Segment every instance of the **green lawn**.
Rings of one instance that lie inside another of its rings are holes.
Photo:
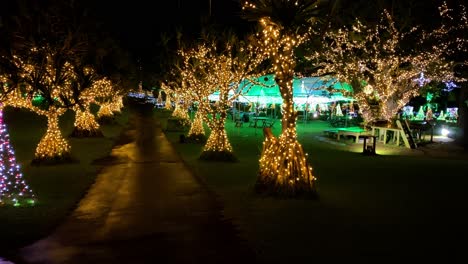
[[[262,141],[262,130],[245,126],[238,129],[231,120],[225,125],[232,145],[240,163],[203,162],[197,159],[201,151],[201,145],[178,143],[180,132],[166,132],[167,136],[187,163],[224,204],[224,215],[238,226],[242,237],[256,250],[261,260],[270,263],[313,263],[316,258],[325,259],[353,256],[380,256],[384,255],[403,256],[408,254],[426,256],[443,255],[452,256],[464,252],[463,242],[457,242],[467,235],[466,194],[468,163],[467,158],[431,158],[419,150],[412,150],[401,147],[377,145],[378,156],[362,156],[362,144],[354,144],[351,139],[338,142],[322,137],[323,130],[332,128],[324,121],[314,121],[298,125],[299,140],[308,154],[315,175],[318,179],[319,200],[282,199],[256,196],[251,189],[255,181]],[[280,121],[273,130],[276,136],[280,131]]]
[[[92,164],[93,160],[107,156],[128,120],[128,113],[124,111],[116,117],[116,123],[100,126],[105,137],[99,138],[68,138],[72,148],[72,155],[78,162],[60,165],[38,166],[31,166],[30,163],[34,156],[35,148],[46,129],[46,119],[32,112],[7,107],[4,111],[5,121],[18,162],[21,166],[24,177],[38,199],[38,203],[32,207],[0,207],[0,254],[7,251],[11,248],[24,245],[47,234],[75,207],[77,203],[94,181],[99,166]],[[60,126],[64,136],[68,137],[73,128],[74,113],[70,111],[60,118]]]

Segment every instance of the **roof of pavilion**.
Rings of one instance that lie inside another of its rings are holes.
[[[336,79],[329,77],[303,77],[293,79],[293,98],[303,101],[309,98],[315,98],[322,102],[326,102],[344,100],[352,100],[352,99],[343,95],[344,93],[352,92],[352,88],[349,84],[337,82]],[[282,101],[279,87],[274,78],[274,74],[269,74],[251,80],[245,79],[238,86],[237,90],[242,90],[240,93],[239,101],[270,103],[279,103]],[[217,96],[220,92],[215,92],[209,98],[213,100],[217,100]],[[229,93],[233,94],[234,90]]]

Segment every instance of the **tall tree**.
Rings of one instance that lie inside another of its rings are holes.
[[[257,191],[291,196],[306,195],[317,196],[315,182],[316,178],[313,174],[302,147],[297,139],[296,124],[297,113],[294,108],[292,83],[295,73],[296,60],[295,49],[305,42],[309,33],[311,24],[319,14],[319,1],[313,0],[299,0],[295,1],[281,0],[260,0],[256,1],[246,1],[243,6],[244,16],[248,19],[259,22],[261,31],[257,35],[264,40],[260,44],[263,53],[270,58],[275,78],[280,90],[283,101],[282,106],[282,134],[277,138],[270,133],[266,133],[262,154],[260,160],[260,170],[256,185]]]
[[[37,146],[34,162],[40,162],[46,160],[61,161],[70,159],[70,146],[65,138],[61,134],[58,122],[60,116],[75,104],[76,92],[71,85],[76,76],[71,63],[75,59],[81,58],[87,49],[87,38],[83,31],[77,14],[73,12],[73,8],[67,3],[48,6],[42,6],[37,3],[21,6],[23,9],[14,28],[13,49],[13,61],[19,72],[25,91],[29,96],[25,98],[17,93],[14,101],[19,105],[25,106],[39,114],[48,117],[48,130]],[[33,96],[42,96],[43,104],[39,106],[34,106],[31,100]]]
[[[333,74],[339,81],[352,84],[360,111],[366,123],[370,123],[383,120],[390,121],[402,107],[408,103],[411,98],[418,94],[420,89],[427,81],[451,81],[457,79],[454,73],[455,62],[447,59],[449,48],[446,41],[440,42],[440,34],[447,36],[447,29],[442,26],[429,33],[417,26],[408,31],[402,31],[396,26],[390,13],[384,11],[379,23],[375,25],[366,25],[357,20],[351,27],[344,27],[337,30],[330,29],[323,34],[321,40],[324,50],[317,51],[310,56],[318,67],[317,75]],[[424,73],[425,79],[419,78]]]
[[[249,78],[254,78],[261,74],[264,58],[263,53],[261,53],[258,46],[252,39],[240,40],[228,32],[222,41],[215,41],[213,37],[205,36],[205,43],[199,46],[199,52],[190,53],[199,61],[199,65],[200,76],[208,77],[203,80],[204,84],[204,88],[200,86],[186,88],[191,89],[198,88],[210,91],[216,91],[219,93],[217,102],[213,104],[205,104],[202,99],[198,109],[207,115],[203,115],[205,122],[211,131],[201,156],[202,159],[215,160],[219,159],[226,160],[236,160],[225,129],[225,123],[227,116],[227,111],[232,105],[232,104],[244,90],[241,84],[244,79]],[[199,91],[198,94],[204,96],[206,93]]]

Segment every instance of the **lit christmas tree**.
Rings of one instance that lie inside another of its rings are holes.
[[[446,117],[444,111],[442,110],[437,118],[438,121],[445,121],[446,119]]]
[[[423,111],[423,106],[420,106],[419,110],[415,118],[415,120],[424,120],[425,116],[424,109]]]
[[[20,170],[20,166],[16,162],[14,151],[10,143],[9,135],[7,131],[6,126],[3,121],[3,112],[0,106],[0,205],[10,205],[19,206],[24,204],[33,205],[35,202],[35,197],[32,191],[26,183]]]

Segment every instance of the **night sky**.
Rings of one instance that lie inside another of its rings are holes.
[[[162,32],[174,32],[176,27],[182,28],[182,32],[187,35],[196,35],[200,28],[203,20],[208,19],[209,9],[209,0],[174,0],[160,1],[135,0],[131,1],[94,1],[97,18],[105,22],[105,27],[116,35],[122,42],[125,46],[138,53],[151,52],[151,49],[156,46]],[[234,0],[211,0],[211,14],[210,21],[228,27],[233,27],[244,22],[239,16],[240,6],[238,2]]]
[[[75,0],[76,4],[87,10],[88,14],[100,24],[100,30],[111,33],[120,43],[123,48],[127,49],[136,56],[143,56],[153,51],[160,39],[161,32],[175,33],[175,28],[181,28],[184,35],[197,35],[203,23],[209,20],[210,24],[216,24],[220,27],[233,27],[237,28],[242,24],[248,23],[239,17],[240,7],[239,0],[211,0],[211,16],[208,16],[210,0],[141,0],[121,0],[117,1],[103,0]],[[22,1],[26,2],[33,1],[44,7],[63,0],[0,0],[0,17],[16,15],[18,2]]]

